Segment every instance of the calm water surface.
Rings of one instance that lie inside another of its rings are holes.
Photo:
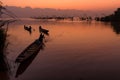
[[[11,74],[9,75],[10,79],[11,80],[120,80],[120,35],[115,32],[116,31],[109,23],[107,24],[100,22],[70,22],[64,21],[60,22],[50,21],[52,22],[41,21],[27,20],[29,21],[16,22],[9,25],[9,29],[8,34],[9,34],[8,38],[9,44],[7,48],[7,58],[10,65],[11,70]],[[16,77],[15,76],[19,65],[14,63],[14,62],[17,57],[22,51],[39,37],[39,31],[38,26],[41,25],[45,28],[50,30],[49,35],[49,36],[45,35],[44,46],[37,55],[33,59],[29,61],[24,64],[25,68],[24,67],[21,69],[21,73]],[[33,29],[31,33],[31,35],[28,31],[24,30],[23,24],[30,25],[31,25]]]

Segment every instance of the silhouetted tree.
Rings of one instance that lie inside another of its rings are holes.
[[[114,12],[115,13],[107,16],[101,17],[101,19],[99,20],[106,22],[113,22],[120,21],[120,8],[119,8]]]

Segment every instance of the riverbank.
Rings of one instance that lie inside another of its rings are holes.
[[[0,55],[3,55],[4,51],[5,44],[6,38],[6,34],[5,29],[1,28],[0,31]]]

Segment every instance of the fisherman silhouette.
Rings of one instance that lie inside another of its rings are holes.
[[[39,39],[40,42],[43,42],[44,35],[41,33]]]

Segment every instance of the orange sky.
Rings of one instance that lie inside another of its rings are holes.
[[[29,6],[33,8],[37,8],[35,7],[42,8],[49,8],[64,9],[73,9],[86,10],[90,10],[95,9],[93,10],[100,9],[108,9],[120,7],[120,0],[0,0],[6,5],[13,6],[17,6],[24,7]]]

